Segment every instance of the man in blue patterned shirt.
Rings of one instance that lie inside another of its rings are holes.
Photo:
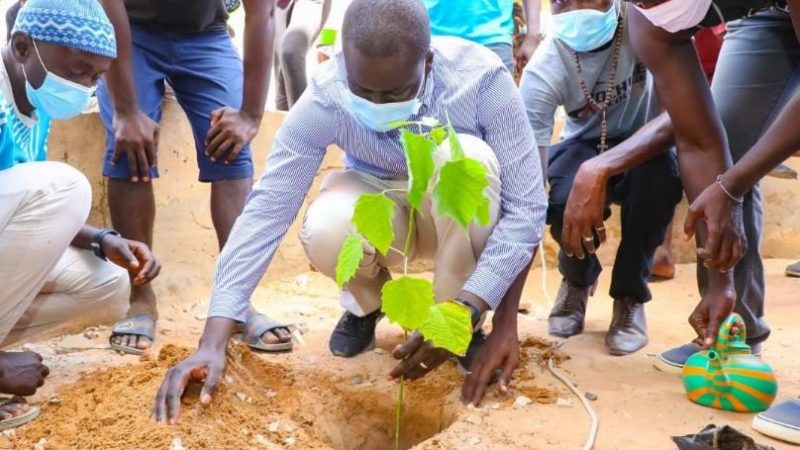
[[[349,231],[353,204],[360,194],[405,186],[408,175],[399,133],[389,125],[398,120],[418,120],[426,116],[451,123],[462,136],[469,155],[485,164],[490,175],[489,195],[494,226],[470,231],[469,238],[450,221],[428,214],[419,222],[413,254],[435,260],[436,299],[456,298],[474,309],[475,323],[490,308],[495,310],[493,333],[485,339],[478,335],[462,363],[469,372],[461,396],[467,402],[478,403],[492,374],[503,367],[499,386],[504,390],[518,361],[516,310],[528,265],[542,237],[546,207],[540,162],[535,140],[513,78],[489,49],[458,38],[431,38],[427,14],[420,0],[355,0],[346,12],[343,34],[344,52],[322,66],[279,130],[263,177],[258,181],[219,259],[214,279],[209,318],[197,352],[170,370],[157,396],[154,413],[158,421],[177,422],[180,398],[189,379],[205,378],[200,400],[207,405],[225,366],[225,347],[237,321],[245,320],[252,294],[266,270],[280,242],[299,211],[330,144],[340,146],[346,153],[346,170],[330,174],[323,183],[319,197],[308,210],[300,237],[311,261],[325,276],[334,276],[335,257]],[[331,351],[338,356],[354,356],[373,345],[376,323],[380,316],[380,290],[394,262],[365,245],[366,256],[354,280],[342,291],[341,300],[346,310],[330,338]],[[420,378],[450,356],[414,336],[392,354],[403,361],[391,372],[392,377]]]

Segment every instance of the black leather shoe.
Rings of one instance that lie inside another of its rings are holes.
[[[583,332],[585,315],[588,299],[592,291],[592,287],[582,287],[574,284],[563,278],[555,303],[552,309],[548,320],[549,326],[549,334],[559,337],[566,338],[579,334]]]
[[[375,331],[377,323],[384,315],[379,310],[363,317],[359,317],[347,311],[343,314],[336,326],[330,338],[329,344],[329,348],[333,355],[341,357],[353,357],[365,351],[372,350],[375,346]]]
[[[646,320],[644,308],[644,304],[628,299],[614,300],[612,321],[605,339],[605,345],[610,355],[619,356],[627,355],[637,351],[647,345],[648,341]]]

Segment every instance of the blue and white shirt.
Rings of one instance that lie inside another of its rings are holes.
[[[339,54],[336,58],[321,66],[304,93],[288,114],[277,135],[262,178],[256,183],[219,259],[214,277],[209,317],[225,317],[241,321],[245,320],[251,296],[267,269],[279,244],[298,213],[330,145],[335,144],[346,152],[346,167],[383,179],[408,179],[406,161],[397,130],[381,133],[365,128],[350,110],[346,96],[347,82],[343,55]],[[444,123],[449,118],[457,132],[470,134],[481,138],[495,151],[501,168],[501,215],[478,262],[477,268],[463,288],[496,308],[517,276],[529,263],[533,250],[541,241],[547,205],[536,142],[522,101],[512,77],[489,49],[459,38],[434,38],[431,45],[434,53],[432,69],[421,95],[422,107],[413,120],[423,117],[433,117]]]
[[[11,85],[4,64],[0,58],[0,170],[5,170],[17,164],[36,161],[43,161],[47,159],[47,139],[49,134],[51,121],[47,116],[41,115],[38,119],[26,116],[19,111],[14,101]]]

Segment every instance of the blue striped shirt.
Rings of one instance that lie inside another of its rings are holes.
[[[330,145],[335,144],[346,152],[346,166],[383,179],[407,179],[406,161],[396,130],[384,133],[371,131],[363,126],[349,109],[346,95],[347,86],[343,55],[339,54],[336,58],[320,67],[304,93],[288,114],[277,135],[262,178],[256,183],[219,259],[214,278],[209,317],[225,317],[244,321],[252,293],[263,276],[279,244],[298,213]],[[431,45],[434,53],[432,70],[421,96],[423,106],[413,118],[432,117],[444,122],[449,118],[457,132],[471,134],[483,139],[496,153],[501,169],[501,214],[474,271],[464,288],[496,308],[520,271],[525,268],[542,237],[547,203],[536,142],[521,98],[511,76],[489,49],[458,38],[434,38]]]

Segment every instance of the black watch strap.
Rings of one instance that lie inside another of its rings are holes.
[[[90,246],[92,251],[94,255],[103,260],[107,260],[106,256],[103,249],[102,244],[103,239],[108,235],[120,236],[120,233],[112,229],[101,229],[94,235],[91,241]]]
[[[480,322],[481,317],[481,313],[479,311],[475,306],[470,303],[466,302],[467,301],[458,300],[458,302],[470,309],[471,320],[473,328],[477,327]]]

